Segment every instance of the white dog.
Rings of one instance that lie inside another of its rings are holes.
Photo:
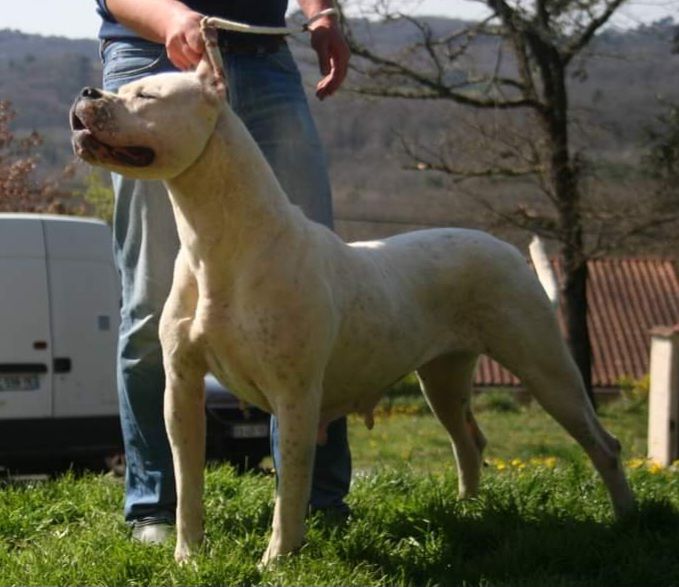
[[[172,288],[162,315],[160,330],[166,376],[165,419],[174,458],[178,494],[176,559],[183,560],[201,543],[205,423],[202,380],[208,370],[244,400],[274,414],[279,418],[281,459],[272,534],[263,562],[294,550],[302,544],[317,434],[328,422],[351,411],[365,414],[367,424],[383,390],[406,374],[417,370],[423,393],[452,440],[459,473],[459,492],[463,497],[477,492],[484,440],[472,414],[469,400],[477,356],[487,354],[511,370],[549,413],[584,447],[607,487],[618,515],[633,508],[633,497],[620,465],[620,445],[599,423],[585,395],[581,377],[561,337],[552,307],[534,274],[519,251],[483,232],[445,228],[414,232],[378,241],[347,244],[326,228],[309,220],[288,200],[251,136],[225,102],[226,85],[220,69],[207,56],[196,72],[157,75],[123,86],[117,95],[86,87],[71,109],[75,153],[89,162],[135,178],[164,180],[170,194],[181,243]]]

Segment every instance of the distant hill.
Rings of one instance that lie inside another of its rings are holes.
[[[36,130],[42,134],[45,139],[42,159],[51,167],[62,166],[71,158],[68,131],[68,110],[76,94],[84,85],[100,85],[100,67],[98,57],[98,42],[94,40],[75,40],[59,37],[44,37],[11,30],[0,30],[0,99],[10,100],[17,115],[14,126],[18,132]]]
[[[445,223],[482,225],[484,212],[475,202],[476,196],[440,177],[401,170],[398,133],[430,139],[449,128],[455,129],[470,111],[440,103],[366,100],[346,92],[322,103],[309,98],[330,159],[339,230],[351,239],[395,232],[420,225]],[[661,107],[657,98],[679,101],[677,74],[679,56],[671,53],[674,24],[670,19],[629,31],[608,31],[600,35],[570,82],[573,108],[580,120],[573,128],[575,146],[586,150],[591,158],[605,160],[613,166],[636,167],[646,128],[652,124]],[[100,85],[101,70],[97,40],[75,40],[24,34],[18,31],[0,30],[0,99],[11,100],[17,113],[16,132],[38,130],[46,139],[42,161],[53,169],[71,159],[67,112],[75,96],[84,85]],[[369,39],[385,51],[396,50],[414,37],[414,29],[405,22],[371,27]],[[318,75],[313,53],[300,42],[290,41],[310,89]],[[483,69],[494,66],[494,47],[482,43],[473,54],[475,68]],[[430,28],[441,33],[459,28],[466,23],[448,19],[427,19]],[[496,190],[508,198],[516,187],[506,190],[500,184]],[[359,34],[365,34],[365,23],[355,23]],[[374,224],[375,220],[391,220],[391,224]],[[534,190],[534,186],[526,185],[521,189]]]

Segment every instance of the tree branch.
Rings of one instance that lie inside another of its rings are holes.
[[[541,108],[540,104],[528,99],[507,100],[501,101],[494,99],[482,99],[467,94],[446,90],[431,89],[433,90],[386,87],[356,87],[348,86],[345,90],[353,93],[376,97],[397,98],[413,100],[437,100],[446,99],[459,104],[481,108],[501,110],[523,108]]]
[[[375,66],[375,69],[363,69],[354,62],[350,64],[351,69],[370,79],[400,78],[413,84],[417,89],[394,85],[384,86],[375,85],[357,86],[345,86],[350,91],[364,95],[396,98],[433,100],[438,99],[449,100],[459,104],[481,108],[511,109],[518,108],[542,108],[540,102],[535,99],[535,95],[527,96],[527,88],[521,81],[497,75],[483,76],[479,79],[471,79],[467,76],[462,84],[446,81],[446,66],[442,61],[437,48],[443,45],[448,48],[447,62],[452,63],[465,53],[472,39],[481,31],[485,31],[491,17],[471,27],[456,31],[440,40],[434,39],[431,29],[425,24],[410,16],[399,16],[417,28],[421,37],[420,42],[409,48],[411,52],[422,50],[433,70],[433,74],[428,74],[425,68],[407,65],[403,60],[380,55],[357,40],[347,22],[343,17],[345,35],[353,55]],[[460,90],[466,87],[478,87],[479,83],[491,88],[510,88],[519,92],[522,96],[515,98],[488,97]],[[454,50],[451,47],[452,41],[460,39],[467,40]]]
[[[420,146],[416,148],[399,134],[400,143],[405,153],[413,163],[401,166],[404,170],[440,172],[450,176],[457,182],[478,178],[505,177],[515,178],[535,175],[540,173],[540,168],[534,165],[517,166],[489,165],[474,168],[453,166],[445,159],[440,150],[436,152],[424,148]]]
[[[614,13],[626,0],[611,0],[602,14],[598,17],[592,19],[589,24],[580,35],[571,41],[562,52],[564,61],[564,65],[568,65],[575,55],[576,55],[590,42],[592,38],[601,27],[606,24]]]
[[[534,211],[522,206],[509,212],[500,210],[489,203],[489,202],[481,198],[480,204],[501,221],[501,223],[535,234],[543,238],[551,240],[562,241],[563,237],[562,233],[557,221],[550,217],[538,214]]]

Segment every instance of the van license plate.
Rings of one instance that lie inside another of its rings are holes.
[[[264,423],[259,423],[257,424],[235,424],[231,426],[231,437],[243,439],[248,438],[264,438],[268,436],[269,430],[269,425]]]
[[[18,374],[14,375],[0,375],[0,392],[11,391],[31,391],[39,389],[39,378],[37,374]]]

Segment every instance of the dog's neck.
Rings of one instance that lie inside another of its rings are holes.
[[[193,165],[180,175],[166,182],[173,206],[180,241],[187,259],[194,269],[204,265],[209,267],[215,264],[201,262],[214,255],[221,257],[219,265],[226,275],[239,261],[264,248],[280,234],[304,222],[302,213],[290,203],[257,145],[241,121],[229,108],[225,107],[219,117],[215,129],[202,154]]]

